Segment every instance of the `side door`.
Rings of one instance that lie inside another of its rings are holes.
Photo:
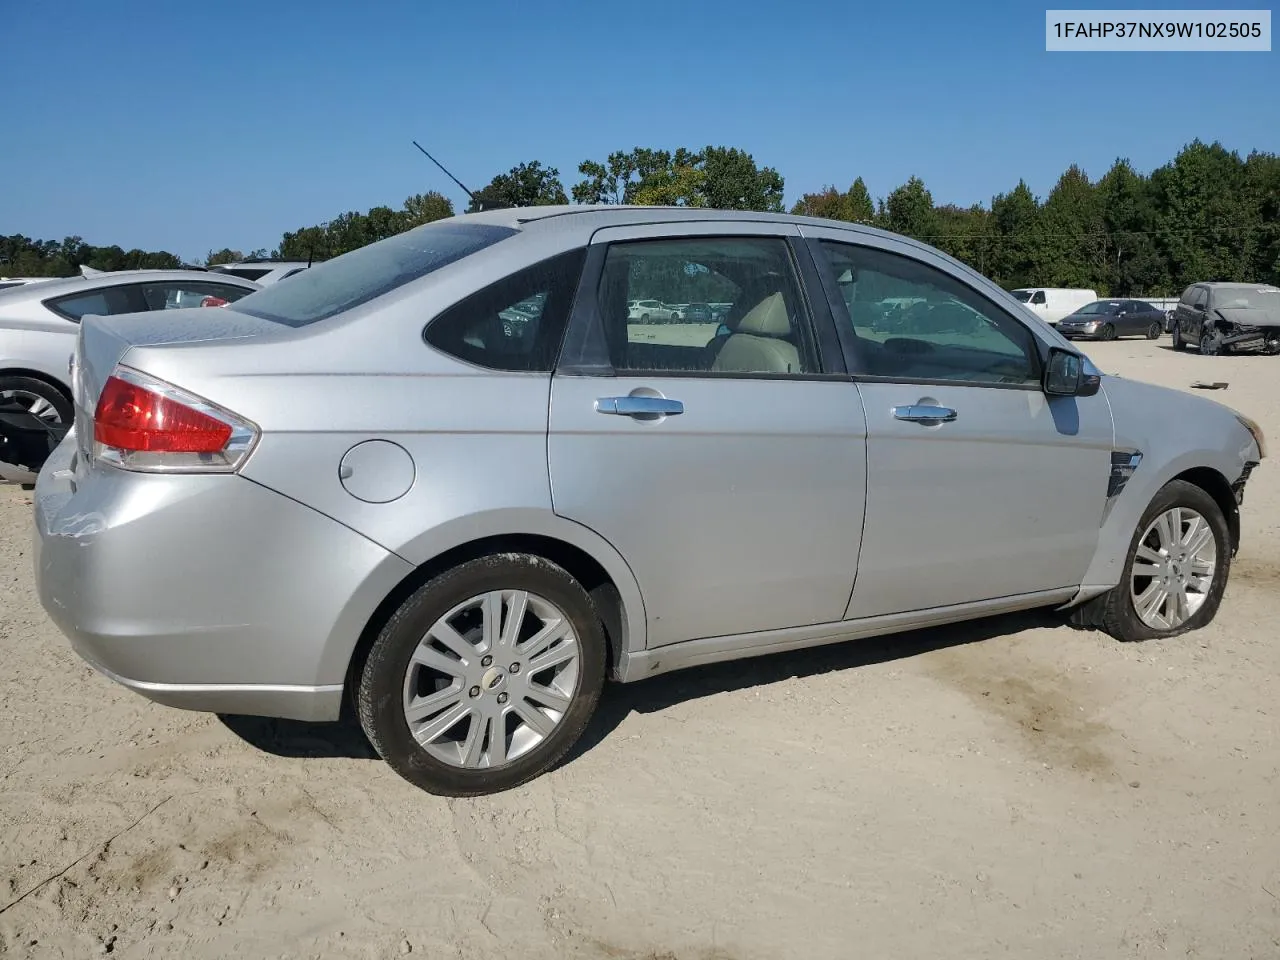
[[[1024,322],[1000,306],[989,292],[937,256],[897,241],[804,227],[822,264],[848,367],[858,385],[866,416],[868,469],[866,519],[857,576],[847,616],[859,618],[1053,591],[1079,585],[1095,550],[1108,486],[1113,429],[1106,396],[1048,398],[1040,386],[1045,347]],[[875,320],[887,299],[918,297],[927,308],[912,312],[892,334],[878,333]]]
[[[1201,338],[1206,309],[1209,297],[1208,287],[1197,285],[1192,288],[1191,302],[1184,314],[1185,318],[1182,329],[1183,339],[1194,344],[1198,344]]]
[[[865,425],[855,386],[849,382],[825,298],[810,298],[803,277],[820,284],[795,227],[790,224],[699,221],[601,229],[594,236],[551,392],[548,449],[554,510],[604,536],[630,564],[643,595],[649,648],[682,641],[838,621],[845,613],[858,557],[865,495]],[[716,319],[646,320],[628,307],[628,301],[729,303],[725,334]]]

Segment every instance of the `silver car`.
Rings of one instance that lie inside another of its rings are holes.
[[[616,206],[507,209],[441,220],[336,258],[221,309],[168,317],[93,317],[82,324],[75,359],[76,427],[41,471],[35,494],[36,578],[44,607],[88,663],[141,695],[181,708],[323,721],[338,718],[347,699],[376,750],[405,778],[433,793],[470,796],[509,788],[541,774],[563,757],[587,726],[607,677],[626,682],[698,665],[1038,607],[1058,608],[1125,641],[1168,637],[1206,625],[1217,611],[1240,538],[1239,502],[1265,443],[1255,423],[1210,400],[1104,375],[1005,291],[929,246],[862,226],[778,215]],[[648,327],[628,322],[630,301],[730,303],[721,333],[695,320]],[[889,333],[871,327],[884,301],[906,298],[929,305]],[[534,314],[518,333],[502,317],[517,303]],[[958,327],[947,319],[968,310],[984,321]]]
[[[49,425],[68,424],[73,416],[68,366],[82,318],[89,314],[111,315],[156,310],[171,310],[232,302],[260,288],[258,284],[240,278],[213,276],[202,271],[141,270],[114,272],[90,271],[87,276],[32,283],[0,291],[0,404],[20,406]],[[0,481],[33,481],[35,476],[0,457]],[[166,315],[165,323],[182,322],[172,313]]]
[[[251,280],[261,285],[265,286],[296,275],[307,269],[312,265],[310,261],[289,261],[248,259],[247,260],[215,265],[208,268],[208,272],[236,276]]]

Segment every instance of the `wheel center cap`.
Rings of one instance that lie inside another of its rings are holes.
[[[488,692],[494,692],[500,689],[504,684],[506,679],[506,675],[504,671],[496,667],[492,667],[485,672],[481,679],[481,685],[483,689]]]

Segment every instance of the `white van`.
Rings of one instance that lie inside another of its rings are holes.
[[[1098,299],[1096,291],[1091,289],[1045,288],[1020,288],[1010,291],[1014,296],[1048,324],[1055,325],[1063,318],[1081,307]]]

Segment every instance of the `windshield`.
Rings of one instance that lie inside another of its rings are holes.
[[[1119,311],[1120,305],[1119,301],[1098,301],[1093,303],[1088,304],[1076,311],[1076,315],[1086,315],[1113,314]]]
[[[300,327],[324,320],[374,299],[515,234],[512,228],[489,225],[448,223],[443,221],[426,225],[363,247],[311,267],[291,278],[289,282],[273,284],[238,301],[229,309],[293,327]]]
[[[1239,308],[1272,311],[1280,311],[1280,287],[1260,286],[1221,290],[1216,295],[1216,307],[1222,309],[1232,309]]]
[[[1032,292],[1028,290],[1016,290],[1011,292],[1015,298],[1021,302],[1028,302],[1032,296]]]

